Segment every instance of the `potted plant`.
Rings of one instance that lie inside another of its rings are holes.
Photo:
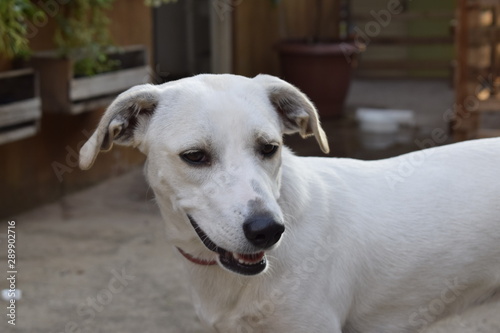
[[[55,40],[58,50],[35,53],[32,58],[33,65],[40,72],[42,105],[44,111],[49,112],[77,114],[108,105],[120,92],[132,86],[149,81],[148,60],[145,47],[141,46],[133,46],[118,48],[114,46],[109,31],[109,20],[106,13],[111,7],[114,0],[73,0],[62,6],[56,17],[57,27],[55,34]]]
[[[325,0],[316,0],[308,5],[313,7],[314,17],[310,35],[305,38],[297,39],[286,39],[278,43],[277,47],[280,57],[281,68],[284,79],[295,85],[308,95],[315,104],[323,118],[330,117],[336,117],[342,115],[345,100],[350,84],[352,69],[356,63],[356,57],[363,49],[348,38],[349,16],[349,4],[347,0],[334,0],[327,3],[330,7],[325,12]],[[330,32],[322,31],[329,25],[325,23],[330,23]],[[273,0],[274,4],[286,1]]]
[[[38,130],[41,116],[40,101],[38,94],[37,76],[32,69],[25,69],[11,70],[0,72],[0,144],[22,139],[36,134]],[[30,53],[28,34],[27,20],[31,20],[37,15],[45,15],[28,0],[1,0],[0,5],[0,32],[0,57],[11,61],[17,58],[26,58]]]

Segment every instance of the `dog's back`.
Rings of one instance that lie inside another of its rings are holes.
[[[337,281],[348,281],[344,274],[353,278],[345,286],[353,296],[350,303],[344,332],[414,332],[442,317],[488,300],[500,289],[500,188],[499,184],[500,138],[466,142],[417,152],[381,161],[361,161],[348,159],[306,158],[296,163],[297,156],[291,158],[301,171],[323,176],[317,190],[325,192],[320,195],[331,199],[321,208],[322,201],[306,204],[313,215],[322,210],[329,213],[329,219],[320,219],[325,227],[320,233],[334,235],[331,244],[335,247],[333,264],[329,276],[336,276]],[[304,192],[308,192],[301,183]]]

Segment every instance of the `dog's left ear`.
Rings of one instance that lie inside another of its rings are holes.
[[[303,138],[314,135],[323,153],[329,153],[329,147],[326,135],[320,124],[318,114],[316,109],[310,100],[296,87],[276,77],[262,74],[253,78],[265,87],[270,101],[282,117],[285,135],[299,132]]]
[[[82,170],[86,170],[91,167],[100,151],[107,151],[111,149],[114,143],[129,146],[138,147],[142,141],[150,119],[154,112],[158,104],[159,98],[159,91],[155,86],[148,84],[144,84],[132,88],[120,94],[112,103],[103,115],[97,128],[93,134],[83,146],[80,150],[79,166]]]

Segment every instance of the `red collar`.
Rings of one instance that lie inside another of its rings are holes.
[[[185,252],[181,249],[177,247],[178,251],[187,259],[193,263],[200,265],[208,266],[212,265],[216,265],[218,263],[214,260],[209,260],[201,259],[194,257],[191,255]]]

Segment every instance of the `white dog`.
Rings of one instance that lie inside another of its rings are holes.
[[[80,168],[89,169],[100,150],[108,150],[115,143],[137,147],[147,156],[146,175],[165,220],[168,240],[179,251],[179,259],[184,261],[198,315],[215,332],[339,332],[388,333],[416,332],[440,318],[492,300],[500,291],[500,139],[479,140],[430,149],[390,159],[369,162],[349,159],[294,156],[282,143],[282,135],[297,132],[303,136],[314,135],[323,151],[328,152],[328,144],[314,107],[307,97],[292,85],[272,76],[260,75],[252,79],[233,75],[201,75],[161,85],[141,85],[122,93],[109,107],[93,135],[81,149]]]

